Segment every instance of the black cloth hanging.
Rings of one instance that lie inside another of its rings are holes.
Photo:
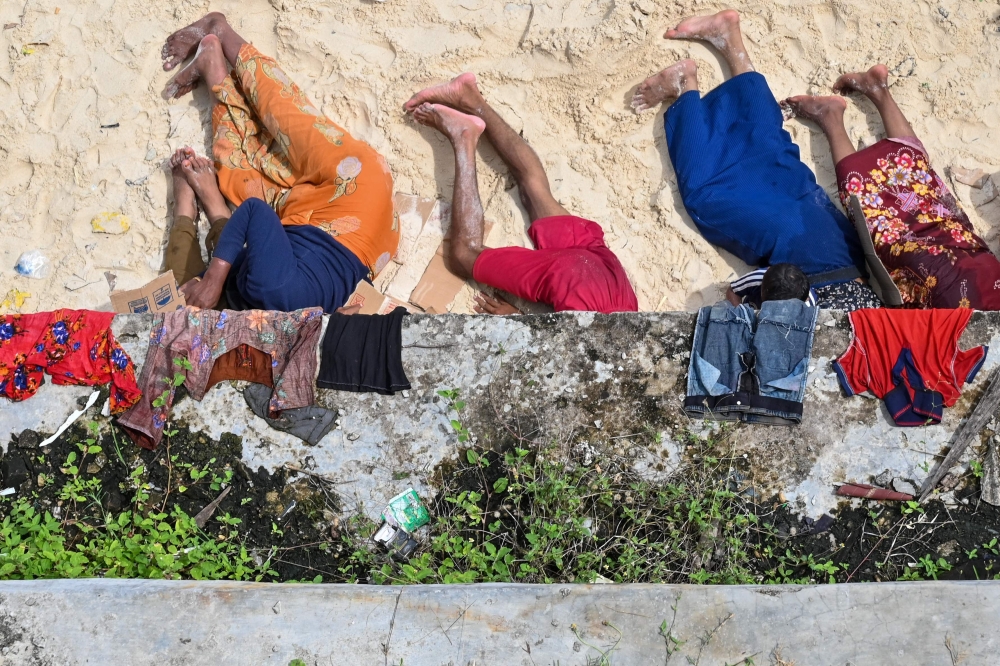
[[[345,315],[337,313],[331,314],[322,345],[320,368],[316,384],[321,388],[358,392],[373,392],[388,396],[411,387],[404,370],[401,357],[402,342],[401,338],[402,320],[408,313],[404,308],[400,307],[385,315]]]

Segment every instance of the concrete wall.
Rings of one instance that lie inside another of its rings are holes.
[[[374,515],[393,494],[410,486],[425,493],[431,470],[443,460],[453,459],[461,448],[449,420],[456,416],[436,391],[457,388],[468,404],[459,417],[482,446],[513,437],[559,446],[564,455],[586,462],[586,448],[609,449],[629,458],[639,472],[650,477],[668,474],[682,454],[679,435],[686,430],[706,435],[717,426],[688,420],[681,411],[694,315],[686,313],[651,313],[604,315],[573,313],[501,318],[451,315],[407,317],[403,333],[403,360],[414,389],[392,397],[319,390],[317,402],[341,410],[341,425],[314,448],[270,428],[247,409],[237,388],[227,382],[215,387],[201,403],[185,398],[174,409],[175,420],[216,439],[226,431],[242,436],[246,462],[271,468],[313,457],[316,471],[344,483],[343,497]],[[984,370],[940,426],[904,429],[894,427],[880,402],[869,397],[843,398],[829,363],[846,349],[851,335],[845,314],[823,310],[819,321],[801,427],[741,426],[736,452],[745,452],[768,491],[781,492],[804,513],[815,517],[835,507],[834,481],[866,481],[883,470],[919,482],[969,410],[997,359],[1000,313],[977,313],[961,340],[963,348],[984,343],[992,346]],[[52,433],[91,389],[45,385],[38,395],[20,404],[0,400],[0,442],[26,428]],[[151,320],[141,316],[118,316],[113,327],[137,364],[143,360]],[[663,434],[660,445],[640,435],[650,429]],[[95,405],[86,416],[95,418],[101,405]]]
[[[800,587],[605,585],[467,585],[402,587],[90,580],[0,583],[0,663],[42,665],[104,664],[209,666],[274,664],[284,666],[296,658],[309,665],[508,666],[584,666],[606,652],[614,665],[745,664],[798,664],[804,666],[994,664],[1000,643],[995,626],[1000,615],[1000,582],[894,583]],[[664,620],[681,643],[669,658],[660,628]]]

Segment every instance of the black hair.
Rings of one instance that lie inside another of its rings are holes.
[[[779,263],[769,267],[763,277],[761,285],[761,301],[798,299],[804,301],[808,299],[810,285],[806,276],[800,268],[790,263]]]

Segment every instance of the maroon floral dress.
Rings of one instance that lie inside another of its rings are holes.
[[[848,211],[851,194],[858,197],[877,253],[899,290],[906,307],[927,308],[973,308],[983,310],[1000,310],[1000,262],[974,230],[971,223],[954,196],[930,165],[925,149],[918,139],[910,137],[885,139],[840,161],[836,167],[841,199]]]

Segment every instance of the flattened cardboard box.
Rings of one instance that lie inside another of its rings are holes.
[[[387,314],[398,307],[411,310],[406,304],[382,294],[366,281],[361,281],[355,291],[348,299],[345,307],[357,305],[361,306],[360,314]]]
[[[183,308],[186,304],[184,297],[179,291],[172,271],[167,271],[142,287],[130,290],[115,291],[117,276],[111,273],[105,273],[111,290],[109,295],[114,312],[125,314],[153,314],[172,311]]]
[[[450,241],[450,231],[438,247],[436,252],[409,298],[410,302],[429,314],[444,314],[448,312],[452,303],[467,281],[457,276],[447,269],[444,258]],[[493,227],[493,222],[486,221],[484,227],[484,238],[488,237]]]

